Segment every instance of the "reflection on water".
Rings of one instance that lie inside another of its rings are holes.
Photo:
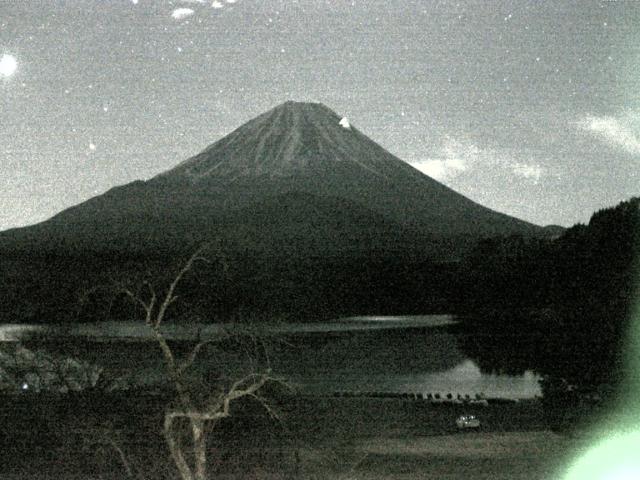
[[[357,392],[439,393],[444,396],[448,393],[473,396],[482,393],[489,397],[518,398],[532,398],[541,394],[537,376],[528,370],[522,375],[509,375],[483,373],[477,364],[461,350],[461,334],[453,332],[445,324],[439,327],[419,327],[390,330],[371,329],[364,331],[351,331],[333,335],[299,336],[290,339],[291,347],[279,351],[272,359],[277,370],[285,373],[305,391],[312,393]]]
[[[448,393],[474,396],[478,394],[494,397],[518,399],[531,398],[541,395],[538,376],[529,370],[520,376],[490,374],[482,373],[477,365],[470,359],[466,359],[452,368],[442,372],[386,373],[379,373],[374,371],[348,372],[328,372],[312,375],[301,373],[291,375],[292,382],[302,386],[303,391],[311,393],[344,392],[388,392],[433,394],[438,393],[444,395]]]
[[[444,395],[448,393],[474,396],[480,392],[488,397],[497,397],[518,399],[531,398],[541,394],[537,376],[528,370],[523,376],[496,375],[482,373],[476,364],[468,358],[452,369],[442,372],[436,372],[388,375],[374,373],[355,375],[346,375],[334,374],[321,377],[293,377],[296,381],[305,386],[305,390],[312,392],[330,391],[424,393],[439,393]]]
[[[318,324],[293,324],[268,326],[261,331],[287,340],[270,345],[269,360],[274,371],[289,378],[301,387],[302,391],[325,394],[339,391],[431,393],[472,395],[483,393],[488,397],[529,398],[540,394],[537,376],[528,371],[521,375],[498,375],[481,372],[477,364],[460,348],[462,335],[450,329],[454,323],[450,315],[407,317],[356,317]],[[76,325],[64,331],[64,341],[49,342],[57,348],[72,349],[69,354],[124,373],[133,364],[137,368],[130,374],[144,383],[158,380],[163,369],[159,352],[154,342],[144,340],[150,332],[139,322]],[[203,351],[201,369],[223,368],[228,371],[243,362],[234,352]],[[167,333],[174,338],[195,338],[199,333],[203,339],[220,329],[219,325],[209,325],[203,328],[182,325],[169,328]],[[0,340],[14,341],[24,335],[29,336],[42,327],[5,325],[0,327]],[[134,343],[119,341],[124,338],[138,340]],[[56,328],[46,327],[47,336]],[[99,346],[90,340],[102,341]],[[74,343],[67,341],[76,336]]]

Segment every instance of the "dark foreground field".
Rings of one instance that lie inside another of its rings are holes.
[[[540,404],[536,401],[471,407],[458,405],[436,406],[422,401],[402,399],[314,397],[287,395],[274,402],[280,415],[278,420],[268,418],[257,404],[245,403],[237,408],[233,417],[219,424],[210,436],[209,454],[211,478],[320,479],[464,479],[555,479],[575,446],[574,440],[546,431]],[[150,479],[177,478],[160,433],[162,412],[168,400],[161,395],[124,395],[107,397],[85,394],[81,396],[19,396],[2,398],[2,426],[0,431],[1,479]],[[457,433],[454,421],[460,413],[475,413],[483,422],[479,432]]]

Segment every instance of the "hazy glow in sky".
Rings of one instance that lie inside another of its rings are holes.
[[[16,71],[17,67],[17,62],[14,56],[7,54],[3,54],[0,58],[0,77],[8,77],[12,75]]]
[[[0,52],[7,52],[0,64],[0,204],[0,229],[37,222],[119,184],[150,177],[176,165],[255,116],[287,100],[321,102],[347,118],[364,133],[407,162],[483,205],[541,224],[585,222],[593,211],[640,193],[640,75],[640,3],[631,1],[531,2],[464,0],[459,2],[286,0],[184,1],[144,0],[118,1],[76,0],[69,2],[3,2],[0,13]]]

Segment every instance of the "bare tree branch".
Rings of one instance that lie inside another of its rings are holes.
[[[171,283],[157,314],[155,322],[155,328],[159,327],[169,306],[178,298],[175,295],[175,290],[185,274],[191,270],[196,261],[210,262],[206,257],[202,256],[202,251],[207,247],[206,243],[196,250],[179,271]]]
[[[202,340],[199,333],[196,343],[183,360],[178,360],[161,328],[168,310],[179,298],[176,291],[181,281],[193,268],[197,261],[210,262],[202,254],[205,244],[191,255],[178,271],[163,295],[158,296],[154,287],[148,280],[141,284],[149,290],[146,298],[124,285],[119,289],[132,301],[141,307],[145,313],[145,323],[151,330],[161,350],[168,376],[177,394],[178,408],[170,408],[165,412],[163,433],[173,460],[183,480],[206,480],[206,435],[210,430],[209,426],[219,420],[230,416],[231,403],[243,397],[250,397],[258,401],[272,418],[278,418],[277,413],[258,392],[267,382],[285,383],[283,380],[272,376],[270,369],[263,373],[250,373],[232,383],[229,388],[221,392],[212,392],[204,402],[187,375],[187,370],[192,366],[206,345],[238,337],[225,329],[214,339]],[[184,419],[188,421],[191,431],[191,449],[185,454],[183,442],[174,430],[174,421],[178,419]],[[262,355],[269,359],[263,342],[248,334],[255,351],[263,350]],[[253,358],[244,343],[239,343],[237,348],[243,349],[249,358]],[[252,363],[253,370],[256,365]]]
[[[209,340],[198,342],[191,351],[186,359],[182,361],[180,365],[177,369],[177,373],[181,375],[192,366],[196,359],[200,351],[206,346],[215,342],[221,341],[218,339],[216,340]]]

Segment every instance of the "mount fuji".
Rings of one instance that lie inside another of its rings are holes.
[[[499,235],[547,236],[543,228],[481,206],[408,165],[360,132],[351,122],[321,104],[286,102],[242,125],[195,156],[146,181],[137,181],[118,187],[64,211],[37,225],[0,232],[0,253],[15,260],[12,272],[33,271],[29,259],[46,252],[58,259],[71,258],[82,267],[83,277],[92,278],[92,259],[104,258],[111,267],[123,258],[157,256],[176,257],[211,239],[220,241],[227,254],[245,264],[242,291],[256,290],[268,304],[275,295],[301,297],[339,281],[345,286],[336,304],[350,304],[346,275],[360,283],[375,282],[373,277],[379,274],[378,299],[394,295],[384,284],[391,282],[399,289],[409,276],[419,290],[420,262],[455,260],[482,238]],[[68,260],[61,261],[55,280],[71,293],[74,288]],[[360,305],[372,305],[363,297]]]
[[[313,249],[317,254],[365,248],[390,249],[416,247],[424,251],[443,241],[455,248],[456,239],[465,244],[483,237],[515,234],[544,235],[543,228],[481,206],[408,165],[371,140],[347,121],[322,104],[286,102],[248,122],[195,156],[147,181],[138,181],[118,187],[69,209],[38,225],[0,233],[0,245],[11,238],[24,243],[47,241],[89,250],[143,249],[158,246],[171,248],[220,236],[252,250],[289,250],[300,253]]]

